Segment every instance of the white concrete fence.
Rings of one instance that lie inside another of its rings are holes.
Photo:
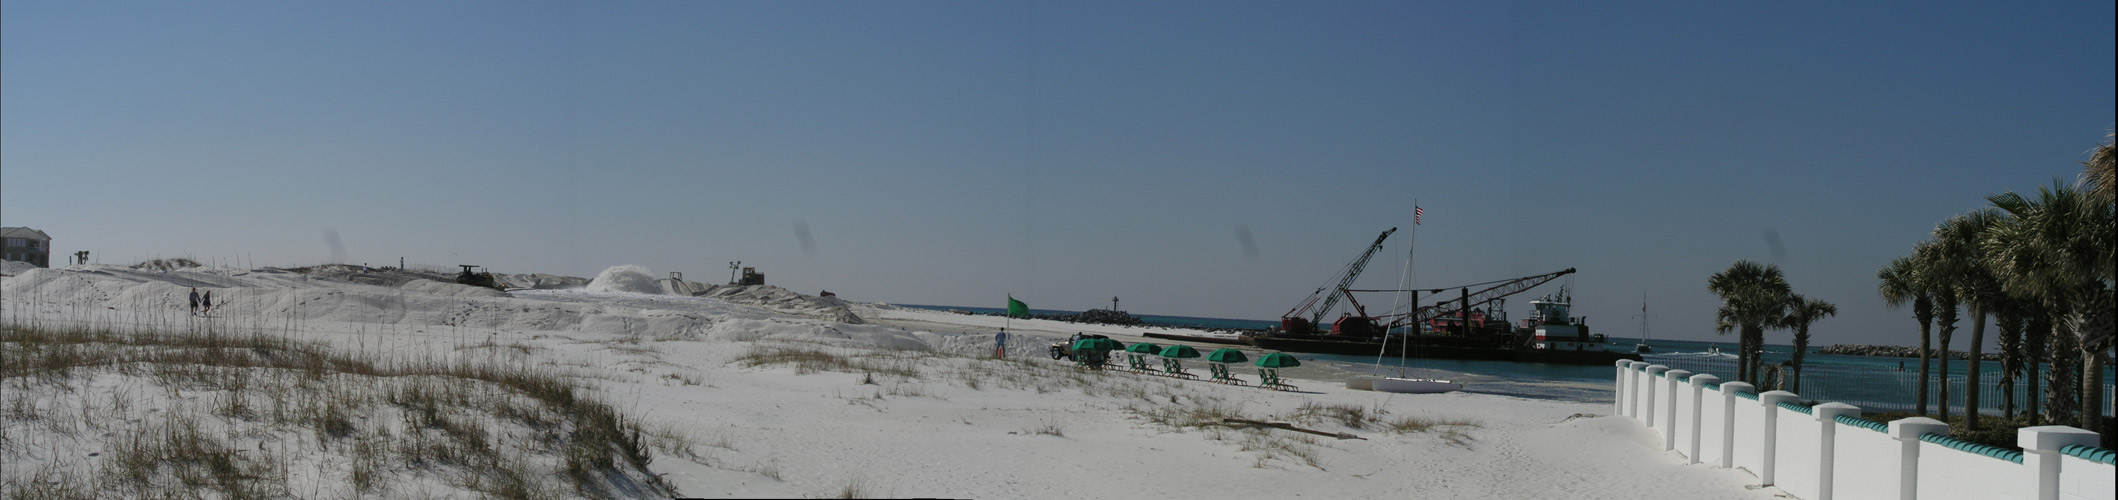
[[[1752,385],[1642,362],[1620,360],[1616,365],[1614,414],[1633,418],[1660,434],[1663,448],[1688,458],[1691,463],[1746,470],[1765,484],[1806,500],[1861,499],[2012,499],[2071,500],[2118,499],[2118,474],[2113,451],[2097,447],[2099,435],[2085,430],[2062,426],[2028,427],[2018,431],[2020,451],[1970,443],[1948,437],[1948,424],[1921,416],[1883,423],[1862,419],[1860,408],[1837,402],[1802,407],[1796,394],[1783,391],[1756,392]]]

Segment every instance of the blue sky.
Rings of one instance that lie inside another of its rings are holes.
[[[86,248],[107,264],[177,256],[282,266],[332,261],[326,231],[339,235],[350,263],[484,264],[498,271],[590,275],[626,263],[716,282],[730,260],[760,267],[772,284],[866,301],[996,306],[1010,293],[1039,308],[1085,309],[1119,296],[1133,313],[1272,319],[1285,312],[1388,227],[1402,227],[1361,285],[1394,287],[1407,248],[1413,198],[1427,211],[1417,235],[1416,284],[1447,286],[1575,268],[1576,309],[1600,332],[1631,334],[1642,294],[1653,304],[1656,336],[1715,340],[1705,278],[1740,258],[1778,263],[1799,292],[1839,304],[1842,314],[1817,325],[1819,343],[1915,343],[1914,322],[1876,299],[1873,272],[1948,216],[1981,206],[1983,195],[2068,179],[2115,120],[2113,4],[1874,4],[1375,2],[653,2],[609,3],[8,2],[0,5],[0,221],[50,232],[60,253]],[[1237,239],[1246,230],[1257,243],[1254,257]]]

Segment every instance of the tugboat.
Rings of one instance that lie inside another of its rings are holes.
[[[1516,350],[1515,361],[1569,364],[1608,364],[1620,359],[1641,360],[1639,353],[1626,353],[1610,351],[1603,348],[1607,338],[1601,334],[1591,334],[1583,319],[1569,316],[1571,303],[1569,291],[1563,286],[1557,291],[1531,301],[1531,317],[1522,321],[1522,327],[1532,332],[1528,345]]]

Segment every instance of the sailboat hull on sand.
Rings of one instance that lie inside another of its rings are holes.
[[[1438,393],[1462,390],[1462,384],[1446,380],[1407,378],[1378,378],[1371,382],[1372,390],[1379,392],[1404,393]]]

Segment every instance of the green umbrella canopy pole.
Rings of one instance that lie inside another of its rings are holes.
[[[1172,345],[1163,348],[1159,355],[1166,358],[1177,358],[1179,359],[1200,357],[1200,353],[1195,349],[1186,345]]]

